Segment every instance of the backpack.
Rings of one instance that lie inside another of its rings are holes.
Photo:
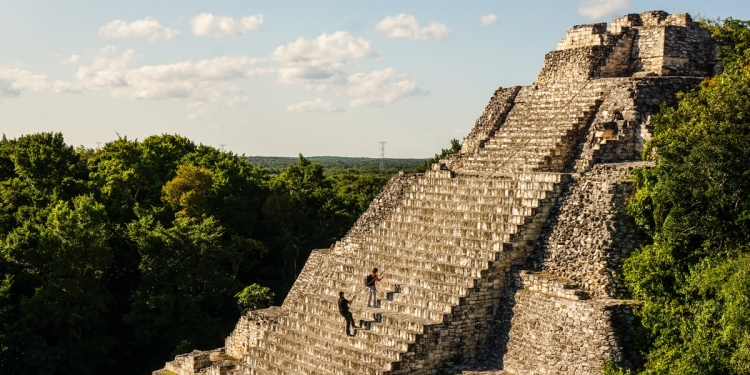
[[[368,287],[372,285],[373,277],[372,279],[372,274],[368,274],[365,278],[365,286],[367,286]]]

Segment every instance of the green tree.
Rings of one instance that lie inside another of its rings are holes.
[[[425,172],[431,168],[432,164],[436,163],[440,160],[450,155],[459,153],[461,148],[461,144],[459,140],[453,138],[450,142],[450,148],[446,149],[442,149],[440,154],[436,154],[431,158],[425,161],[416,168],[416,172],[421,173]]]
[[[257,284],[253,284],[246,287],[241,291],[235,295],[239,307],[243,315],[250,311],[252,311],[269,307],[273,303],[274,293],[269,288],[261,286]]]
[[[714,39],[719,44],[720,54],[719,58],[725,66],[744,65],[750,61],[750,21],[743,21],[734,19],[730,17],[723,20],[702,20],[701,25],[709,29]]]
[[[108,354],[114,341],[108,336],[104,316],[108,311],[111,296],[102,280],[112,256],[108,243],[109,231],[105,208],[89,196],[80,196],[73,199],[72,205],[62,200],[44,209],[26,213],[23,221],[0,242],[0,270],[2,274],[0,288],[0,299],[7,303],[0,311],[0,367],[3,373],[66,374],[94,374],[103,366],[111,364]]]
[[[200,348],[206,348],[218,346],[236,322],[236,311],[232,297],[242,288],[232,275],[228,266],[231,262],[225,249],[221,245],[222,228],[214,218],[195,218],[178,214],[169,229],[156,221],[152,215],[144,214],[139,220],[128,224],[128,236],[135,245],[141,257],[140,268],[140,283],[131,298],[131,309],[126,317],[141,345],[147,345],[161,352],[161,358],[186,340]]]
[[[207,210],[206,204],[211,193],[213,182],[213,175],[211,171],[204,168],[199,168],[189,165],[180,165],[177,170],[177,174],[175,178],[167,182],[162,189],[162,200],[174,209],[180,209],[183,214],[190,216],[199,216]]]

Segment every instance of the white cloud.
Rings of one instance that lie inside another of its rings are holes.
[[[21,92],[27,90],[35,91],[39,92],[44,91],[48,91],[56,93],[67,92],[77,92],[81,89],[76,85],[61,81],[52,81],[45,75],[38,75],[26,70],[14,68],[9,68],[0,66],[0,98],[16,97],[20,96]]]
[[[631,0],[584,0],[580,5],[578,11],[579,14],[590,19],[598,19],[611,16],[623,11],[625,11],[630,8],[632,4]]]
[[[326,101],[320,98],[310,101],[306,101],[288,106],[286,110],[289,112],[337,112],[341,110],[335,105],[337,104],[330,102]]]
[[[129,23],[123,20],[116,20],[108,23],[99,29],[98,36],[103,39],[141,39],[145,38],[149,42],[154,42],[158,40],[172,40],[180,36],[180,31],[164,27],[156,20],[150,17],[141,20],[137,20]]]
[[[429,25],[425,27],[421,27],[417,20],[413,15],[408,15],[403,13],[395,16],[388,16],[376,24],[376,30],[384,32],[390,38],[403,38],[417,40],[440,40],[446,38],[452,31],[444,24],[431,21]]]
[[[403,75],[397,75],[396,70],[391,68],[365,73],[354,73],[346,63],[368,57],[380,57],[379,53],[373,49],[368,41],[361,38],[355,38],[343,31],[338,31],[333,34],[324,34],[312,40],[300,38],[293,42],[279,47],[272,53],[271,59],[278,62],[277,76],[280,83],[302,85],[309,90],[320,92],[327,91],[340,95],[347,95],[350,99],[350,105],[354,107],[371,106],[381,106],[392,103],[408,96],[421,93],[415,81]],[[288,106],[286,111],[335,111],[339,109],[332,103],[326,102],[321,99],[317,99]]]
[[[193,119],[208,114],[219,106],[231,106],[248,101],[240,88],[229,81],[272,73],[274,69],[265,69],[254,66],[266,60],[243,57],[230,57],[226,56],[196,61],[189,60],[170,64],[148,65],[135,69],[127,68],[135,56],[134,50],[126,50],[118,56],[112,56],[115,51],[114,47],[109,46],[104,48],[95,56],[91,65],[80,67],[76,74],[77,84],[87,89],[100,89],[109,90],[113,96],[131,99],[155,100],[162,99],[184,99],[188,101],[186,106],[191,112],[188,118]]]
[[[235,37],[244,35],[246,31],[252,31],[257,29],[263,24],[263,15],[260,14],[244,17],[239,20],[230,17],[222,16],[216,16],[210,13],[204,12],[194,17],[191,21],[191,29],[194,34],[200,36],[225,37]]]
[[[351,75],[348,79],[348,90],[347,94],[351,97],[350,104],[353,107],[376,106],[381,106],[392,103],[406,97],[423,93],[418,89],[416,81],[409,79],[406,75],[402,74],[395,77],[395,69],[389,68],[368,73],[359,73]]]
[[[301,37],[289,44],[277,47],[270,57],[280,64],[277,72],[279,82],[287,84],[304,84],[310,89],[320,91],[326,90],[330,84],[343,84],[346,80],[345,64],[349,60],[355,60],[367,57],[378,57],[379,55],[364,38],[353,38],[347,32],[339,31],[332,34],[323,34],[312,40],[307,40]]]
[[[71,64],[80,61],[81,56],[77,54],[72,54],[69,58],[63,61],[60,62],[63,64]]]
[[[9,97],[16,97],[20,96],[21,92],[25,90],[40,91],[48,90],[51,88],[51,84],[46,76],[42,75],[35,75],[29,71],[20,69],[0,67],[0,98]]]
[[[484,25],[491,25],[496,23],[498,19],[498,16],[494,14],[490,13],[489,13],[481,17],[480,18],[480,23]]]

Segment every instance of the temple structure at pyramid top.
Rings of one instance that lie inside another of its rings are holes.
[[[620,278],[622,261],[643,239],[623,210],[630,191],[629,170],[649,165],[639,160],[644,144],[652,137],[651,119],[662,103],[675,104],[677,92],[689,90],[718,71],[716,46],[708,33],[687,15],[654,11],[624,16],[610,23],[574,26],[547,56],[537,81],[528,86],[497,89],[458,153],[438,162],[425,174],[396,174],[346,236],[328,249],[314,250],[282,306],[251,312],[242,317],[222,348],[179,355],[154,374],[194,375],[283,374],[599,374],[608,361],[622,368],[636,368],[642,362],[630,341],[633,329],[632,304]],[[363,294],[363,277],[374,267],[382,269],[378,308],[365,307],[363,295],[350,308],[363,327],[349,338],[337,308],[338,291]]]

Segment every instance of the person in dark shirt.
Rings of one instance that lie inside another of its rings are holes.
[[[347,336],[354,336],[350,330],[350,326],[356,328],[360,327],[356,327],[352,314],[349,310],[349,305],[356,297],[356,295],[348,300],[344,297],[344,293],[342,290],[339,294],[338,306],[339,312],[346,320],[346,332]]]

